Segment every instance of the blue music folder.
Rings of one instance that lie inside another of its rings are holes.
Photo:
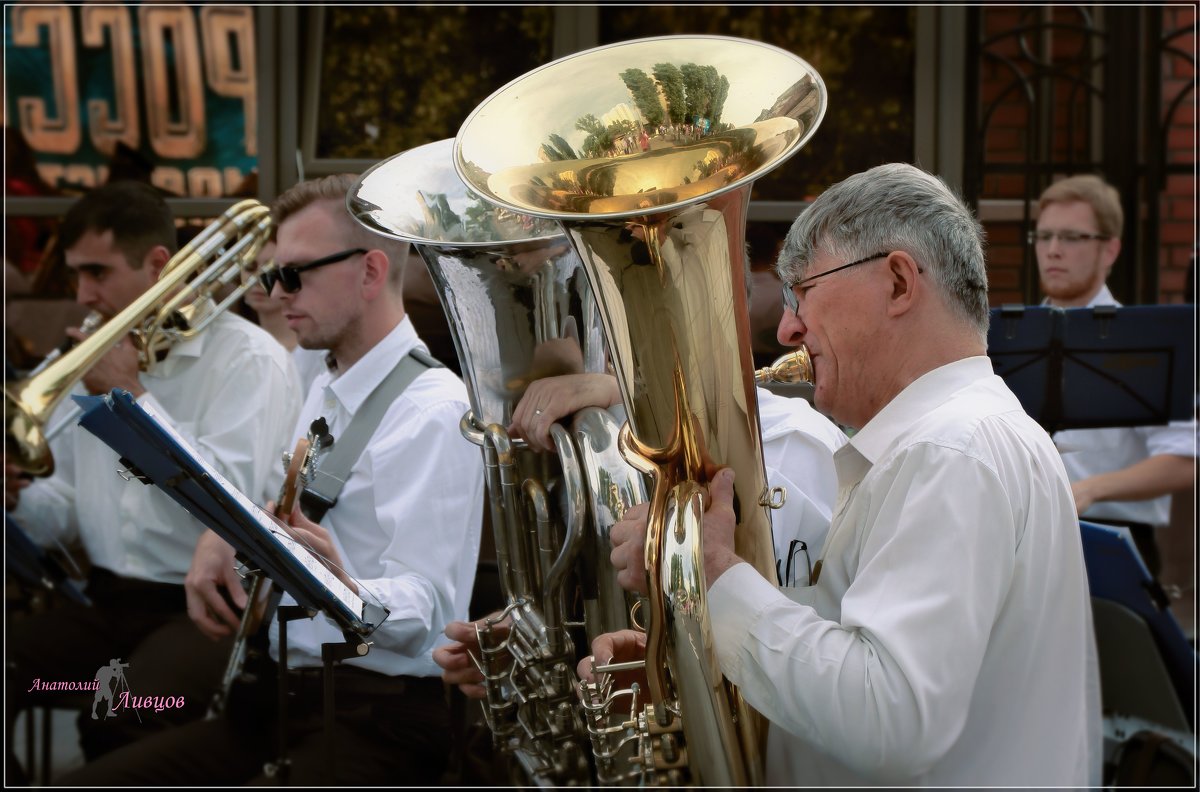
[[[139,403],[126,391],[115,389],[105,396],[73,396],[84,412],[78,423],[116,451],[131,477],[156,486],[252,562],[302,606],[312,611],[324,611],[345,633],[367,636],[387,618],[388,610],[378,603],[364,601],[282,529],[276,518],[251,501],[205,460],[167,422]]]
[[[1159,647],[1170,677],[1185,705],[1194,701],[1195,677],[1197,670],[1197,655],[1178,622],[1168,607],[1168,600],[1144,563],[1128,528],[1103,525],[1081,519],[1080,524],[1082,543],[1091,596],[1115,602],[1131,610],[1145,621]]]

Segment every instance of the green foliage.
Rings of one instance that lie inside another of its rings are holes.
[[[589,113],[576,120],[575,128],[588,134],[581,147],[585,157],[598,157],[603,156],[613,147],[614,139],[610,133],[594,114]]]
[[[657,88],[649,76],[642,69],[630,68],[622,72],[620,76],[627,87],[645,123],[652,127],[656,127],[663,123],[664,115],[658,97]]]
[[[581,158],[574,150],[566,140],[556,133],[549,134],[548,142],[541,147],[551,161],[573,160]]]
[[[317,153],[318,157],[380,159],[422,144],[454,136],[471,111],[491,93],[509,81],[552,59],[553,6],[356,6],[347,4],[324,7],[325,24],[317,114]]]
[[[686,122],[694,123],[706,115],[711,100],[703,68],[694,63],[686,63],[680,69],[682,75],[686,97]]]
[[[678,67],[670,63],[659,63],[654,66],[652,74],[662,88],[668,107],[668,119],[673,124],[681,124],[685,121],[686,109],[686,98],[682,75]]]

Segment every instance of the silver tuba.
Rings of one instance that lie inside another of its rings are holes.
[[[638,764],[644,784],[738,786],[762,784],[766,721],[747,705],[719,668],[708,616],[701,541],[702,489],[712,465],[734,467],[738,505],[737,552],[771,581],[774,574],[769,505],[759,434],[743,263],[745,221],[751,184],[799,150],[821,122],[826,106],[825,86],[812,66],[789,52],[758,42],[713,36],[679,36],[628,41],[568,56],[529,73],[497,91],[476,108],[456,136],[455,167],[472,189],[505,210],[558,221],[580,256],[599,306],[628,417],[621,444],[628,461],[654,478],[646,542],[648,577],[647,656],[648,701],[637,707],[640,692],[585,685],[580,692],[585,708],[630,707],[629,728],[639,736]]]
[[[628,626],[630,607],[610,565],[608,531],[629,505],[646,500],[642,475],[625,463],[617,448],[618,424],[604,409],[586,408],[575,415],[570,431],[555,423],[551,432],[558,454],[538,453],[506,432],[518,401],[532,382],[553,375],[606,371],[607,355],[598,309],[576,254],[554,223],[500,210],[471,193],[454,172],[450,139],[398,154],[367,171],[349,194],[349,212],[370,230],[412,243],[426,263],[448,320],[472,407],[460,426],[465,437],[482,448],[497,564],[506,606],[479,629],[480,665],[487,693],[483,710],[497,747],[512,757],[522,781],[540,785],[592,784],[590,740],[576,698],[576,662],[596,635]]]

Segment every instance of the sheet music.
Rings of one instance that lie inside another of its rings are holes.
[[[283,532],[275,518],[252,501],[233,485],[183,438],[166,419],[159,415],[150,405],[138,403],[139,407],[149,416],[186,452],[190,454],[203,471],[252,516],[256,521],[273,540],[277,546],[285,550],[303,566],[343,604],[355,614],[363,614],[363,600],[339,579],[302,545]]]

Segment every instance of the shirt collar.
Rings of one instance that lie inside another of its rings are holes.
[[[1115,299],[1106,284],[1103,284],[1098,292],[1088,303],[1088,307],[1101,306],[1119,306],[1120,304]]]
[[[1105,282],[1091,299],[1086,307],[1105,306],[1119,306],[1121,305],[1114,297]],[[1047,297],[1042,300],[1041,306],[1050,306],[1050,299]]]
[[[354,415],[365,400],[408,352],[419,345],[423,346],[407,314],[393,330],[344,372],[335,375],[327,387],[345,410]]]
[[[910,384],[895,397],[860,430],[851,437],[849,444],[870,464],[877,462],[911,426],[946,402],[953,394],[974,383],[994,375],[993,366],[989,357],[982,355],[961,359],[929,371]]]

